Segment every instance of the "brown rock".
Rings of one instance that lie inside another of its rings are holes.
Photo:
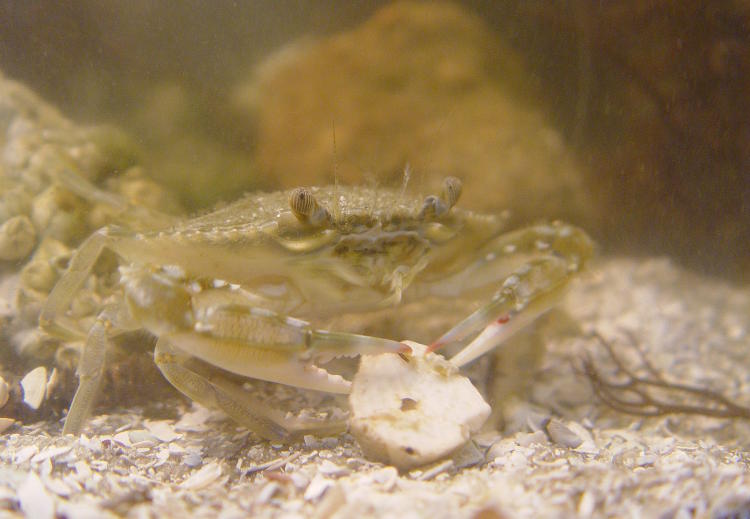
[[[392,185],[401,183],[407,164],[413,172],[411,181],[421,192],[436,191],[443,177],[454,174],[464,181],[463,205],[484,210],[509,209],[522,220],[543,217],[563,217],[576,220],[590,212],[591,199],[585,196],[579,169],[560,135],[547,123],[539,110],[527,102],[528,78],[514,54],[478,18],[449,3],[399,2],[386,7],[359,28],[310,44],[300,43],[271,57],[251,82],[239,86],[234,94],[237,102],[257,117],[259,173],[276,178],[283,186],[330,183],[336,178],[345,183],[371,182]]]

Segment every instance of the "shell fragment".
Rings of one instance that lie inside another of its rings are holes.
[[[415,353],[407,362],[398,355],[388,354],[363,357],[357,374],[354,379],[350,400],[352,415],[349,428],[368,458],[391,464],[403,470],[429,463],[447,456],[467,442],[471,434],[481,427],[490,414],[490,407],[466,377],[460,374],[457,368],[438,355],[432,353],[426,354],[426,346],[406,341]]]
[[[45,367],[39,366],[27,374],[21,381],[21,385],[23,389],[23,400],[30,408],[35,410],[39,408],[45,397],[47,381],[47,372]]]

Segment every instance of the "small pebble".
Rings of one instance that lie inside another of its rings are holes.
[[[334,483],[332,480],[326,478],[320,474],[317,474],[312,480],[305,491],[304,498],[307,501],[318,500]]]
[[[19,215],[11,218],[4,222],[0,227],[0,260],[7,261],[21,260],[30,254],[36,243],[36,231],[30,219],[24,215]]]
[[[546,431],[549,436],[551,441],[559,445],[574,449],[578,447],[583,443],[583,439],[570,429],[557,420],[552,419],[546,426]]]
[[[197,490],[205,488],[212,484],[217,479],[222,475],[222,468],[218,463],[213,462],[204,466],[196,472],[191,475],[188,479],[182,482],[180,486],[185,489],[193,490]]]
[[[258,496],[256,503],[260,504],[264,504],[268,502],[280,489],[279,483],[275,481],[271,481],[263,487]]]
[[[187,454],[183,459],[184,464],[190,467],[199,467],[202,463],[202,458],[200,453],[193,451]]]
[[[55,515],[55,500],[46,489],[44,484],[36,473],[30,472],[18,489],[18,499],[21,509],[26,517],[37,519],[53,519]]]
[[[347,468],[336,464],[328,460],[322,460],[318,468],[318,472],[324,475],[338,477],[347,475],[352,472]]]

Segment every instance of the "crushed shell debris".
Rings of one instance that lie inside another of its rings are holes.
[[[504,438],[495,437],[478,466],[458,470],[453,459],[440,461],[428,467],[399,474],[397,468],[363,460],[353,437],[345,434],[326,447],[310,448],[303,441],[279,449],[250,437],[239,445],[233,440],[239,429],[228,420],[210,422],[211,438],[200,432],[175,433],[168,442],[154,437],[147,444],[119,442],[114,437],[149,431],[139,413],[96,417],[97,436],[58,437],[59,424],[20,425],[18,432],[0,436],[0,511],[19,510],[31,517],[54,517],[75,511],[77,516],[139,515],[146,510],[161,517],[236,515],[271,517],[280,515],[316,516],[323,507],[329,515],[370,517],[415,509],[436,517],[470,517],[473,512],[488,506],[522,517],[534,517],[543,499],[545,510],[564,515],[593,513],[607,495],[612,508],[623,513],[635,506],[648,515],[655,503],[683,499],[685,507],[703,506],[705,512],[731,505],[730,495],[739,496],[750,483],[749,460],[743,450],[679,436],[664,437],[666,418],[636,432],[617,428],[596,430],[591,436],[597,454],[559,446],[546,440],[525,445],[522,439],[532,433],[528,429]],[[200,452],[204,463],[195,468],[182,463],[189,452]],[[712,504],[703,503],[705,488],[723,497]],[[639,473],[639,487],[633,487],[633,469],[648,471]],[[576,490],[586,486],[586,495]],[[119,430],[131,423],[132,429]]]

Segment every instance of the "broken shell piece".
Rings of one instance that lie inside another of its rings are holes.
[[[47,380],[47,373],[45,367],[39,366],[27,374],[21,381],[21,385],[23,389],[23,401],[31,408],[35,410],[39,408],[45,397]]]
[[[8,402],[9,396],[9,386],[5,380],[0,376],[0,409]]]
[[[354,379],[350,399],[351,410],[350,429],[367,457],[393,465],[403,470],[423,465],[447,456],[467,442],[471,433],[477,431],[489,416],[491,409],[467,378],[460,374],[457,368],[438,355],[432,353],[426,354],[427,346],[406,341],[415,354],[407,361],[398,355],[386,354],[363,357],[357,374]]]
[[[60,376],[58,372],[57,368],[53,368],[48,380],[45,386],[45,398],[50,399],[60,382]]]
[[[550,440],[559,445],[574,449],[580,446],[583,442],[582,438],[569,428],[557,420],[552,419],[546,426],[546,431],[549,436]]]

